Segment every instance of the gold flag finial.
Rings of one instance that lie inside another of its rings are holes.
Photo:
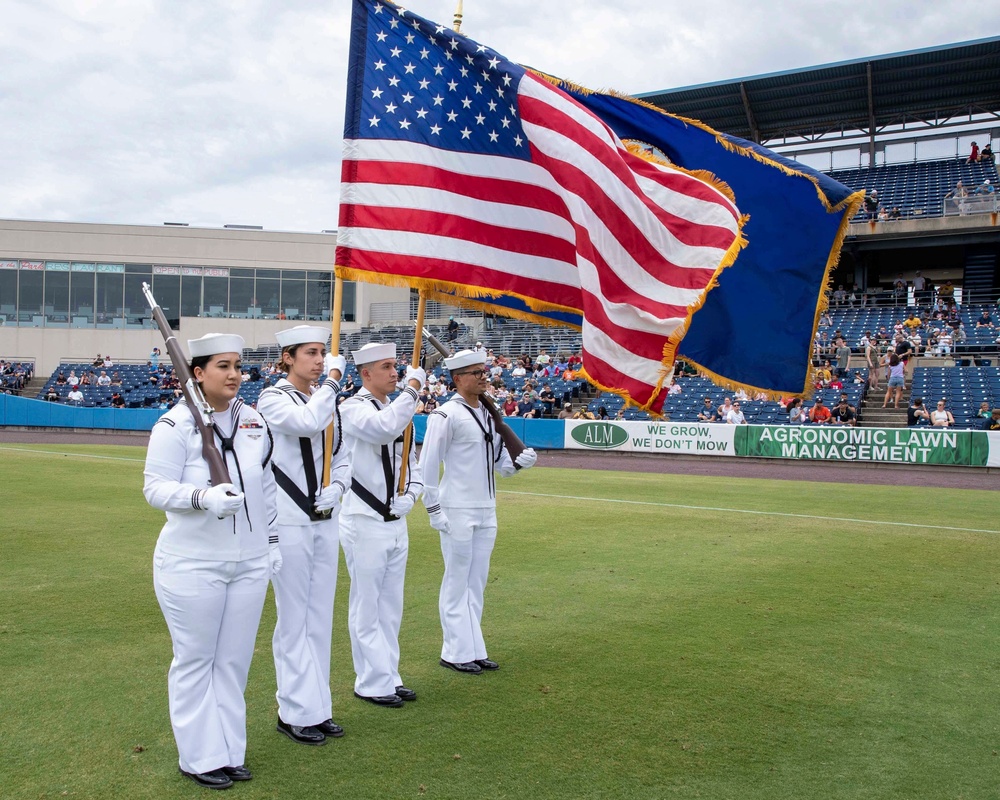
[[[461,27],[463,15],[463,0],[457,0],[457,7],[454,16],[454,23],[453,27],[456,33],[461,33]]]

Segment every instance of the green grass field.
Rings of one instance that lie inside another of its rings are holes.
[[[334,635],[334,716],[348,735],[321,748],[298,747],[275,732],[274,670],[269,648],[275,607],[267,600],[248,688],[251,783],[236,785],[227,796],[253,798],[761,798],[987,798],[1000,796],[1000,604],[1000,524],[993,492],[539,469],[501,483],[500,530],[487,597],[486,634],[501,671],[472,678],[441,669],[437,595],[442,567],[437,540],[421,508],[411,516],[407,601],[401,638],[403,677],[421,698],[401,709],[379,709],[354,699],[346,621],[348,580],[342,565]],[[179,777],[166,706],[170,642],[151,586],[151,557],[161,518],[141,498],[141,448],[0,445],[0,485],[5,511],[0,546],[0,798],[186,798],[207,793]]]

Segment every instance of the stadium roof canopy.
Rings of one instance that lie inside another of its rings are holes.
[[[1000,36],[972,41],[719,82],[641,94],[636,97],[676,115],[698,119],[720,131],[762,143],[793,139],[816,142],[860,132],[872,138],[887,128],[940,128],[969,123],[977,115],[988,114],[1000,119]]]

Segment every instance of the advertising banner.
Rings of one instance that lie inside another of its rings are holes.
[[[665,453],[681,453],[701,455],[735,455],[734,444],[735,431],[740,426],[717,424],[646,421],[609,421],[565,420],[564,448],[571,449],[613,450],[622,452]]]
[[[900,464],[907,463],[922,464],[986,466],[990,447],[979,432],[926,428],[863,428],[789,425],[785,426],[744,426],[739,429],[735,443],[737,456],[842,461],[861,461]]]

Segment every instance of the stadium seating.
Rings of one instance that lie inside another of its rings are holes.
[[[0,359],[0,392],[20,394],[25,385],[34,376],[35,364],[31,361],[20,361],[14,362],[7,359]]]
[[[959,179],[970,192],[988,178],[996,185],[997,173],[995,162],[968,164],[965,159],[946,159],[886,165],[877,167],[834,171],[827,173],[834,179],[855,190],[878,191],[880,207],[889,210],[898,206],[904,218],[916,216],[932,217],[944,215],[944,195],[953,189]],[[868,218],[863,208],[851,221],[858,222]]]
[[[975,417],[982,402],[987,401],[992,409],[1000,403],[1000,368],[992,366],[915,367],[912,380],[911,397],[923,397],[926,404],[932,406],[943,398],[955,419],[956,427],[965,428],[979,428],[982,420]]]
[[[866,330],[876,333],[883,327],[891,334],[895,325],[905,319],[913,309],[902,306],[894,308],[868,306],[851,308],[835,308],[830,311],[832,325],[820,326],[819,332],[827,332],[831,343],[836,330],[841,331],[847,344],[856,352],[863,352],[859,341]],[[955,355],[979,355],[1000,351],[1000,345],[996,342],[1000,329],[976,328],[976,321],[981,315],[983,310],[988,310],[993,316],[995,324],[998,320],[997,307],[991,303],[960,307],[960,319],[964,327],[967,339],[955,345]],[[934,327],[942,328],[943,322],[935,322]]]

